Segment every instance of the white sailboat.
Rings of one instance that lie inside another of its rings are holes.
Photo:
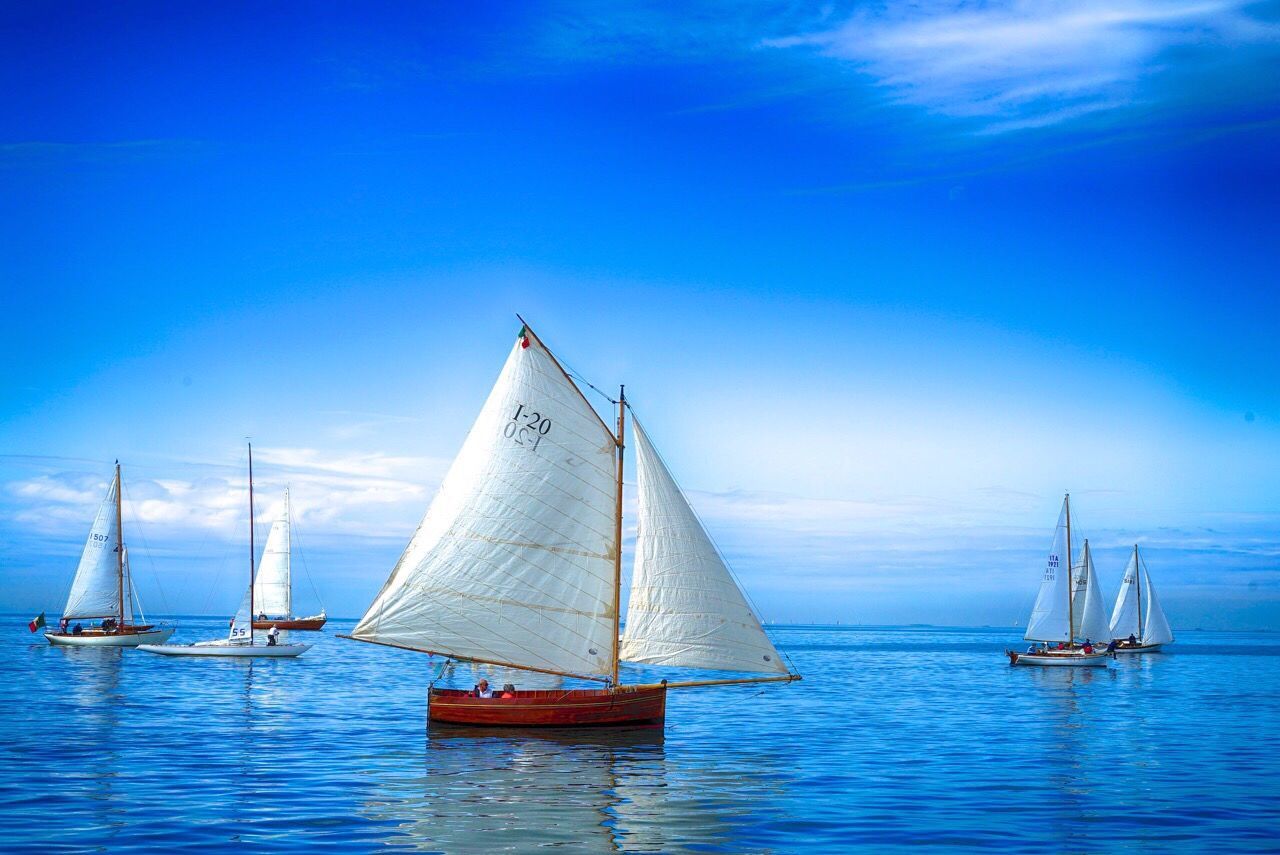
[[[497,382],[423,520],[383,588],[348,638],[524,670],[604,682],[604,689],[521,690],[490,699],[459,690],[430,689],[430,721],[499,726],[661,725],[667,688],[799,679],[780,657],[707,534],[639,425],[635,430],[639,479],[639,520],[633,586],[625,636],[620,634],[623,451],[628,404],[620,393],[616,430],[606,426],[548,349],[526,326],[522,329]],[[760,674],[755,676],[637,685],[620,684],[620,661]]]
[[[1170,626],[1160,604],[1146,567],[1135,543],[1132,555],[1127,566],[1110,622],[1109,634],[1117,643],[1116,650],[1120,653],[1138,653],[1157,652],[1166,644],[1172,643],[1174,639]]]
[[[255,578],[254,499],[252,467],[252,449],[250,443],[249,448],[249,586],[233,619],[226,639],[217,639],[186,645],[148,644],[140,645],[138,649],[157,654],[171,656],[235,657],[275,658],[296,657],[310,648],[310,644],[292,643],[277,643],[271,635],[261,644],[256,641],[253,624],[253,613]]]
[[[286,487],[280,510],[273,521],[257,572],[254,608],[254,628],[268,630],[275,626],[282,630],[320,630],[328,618],[323,609],[319,614],[303,617],[294,616],[292,609],[291,553],[291,512],[289,491]]]
[[[158,627],[147,623],[132,583],[127,551],[123,536],[121,470],[117,461],[115,475],[91,528],[61,618],[59,629],[46,631],[45,637],[51,644],[69,646],[136,647],[149,642],[162,643],[172,635],[174,627]],[[99,620],[98,624],[83,627],[80,621]],[[134,620],[135,601],[139,620]]]
[[[1100,612],[1100,604],[1095,614],[1088,613],[1089,588],[1097,589],[1096,580],[1092,578],[1092,564],[1087,555],[1078,572],[1073,572],[1069,493],[1064,500],[1053,542],[1047,560],[1039,592],[1024,636],[1026,640],[1047,643],[1023,653],[1006,650],[1011,665],[1060,666],[1105,666],[1110,655],[1102,652],[1085,653],[1083,648],[1076,644],[1081,629],[1092,629]],[[1078,575],[1087,587],[1080,601],[1081,616],[1078,621],[1075,584]],[[1054,643],[1064,645],[1060,648],[1046,646]]]

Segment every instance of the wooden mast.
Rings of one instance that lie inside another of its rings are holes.
[[[122,486],[120,465],[117,459],[116,464],[116,492],[117,542],[116,546],[118,577],[118,606],[119,610],[117,632],[122,632],[124,625],[124,564],[122,518]]]
[[[1064,504],[1066,523],[1066,544],[1068,572],[1068,583],[1067,587],[1069,620],[1068,625],[1068,650],[1074,649],[1074,615],[1072,597],[1072,586],[1074,570],[1072,563],[1071,528],[1069,501],[1069,491],[1064,497]]]
[[[617,433],[616,439],[617,449],[617,484],[615,518],[615,556],[613,602],[612,663],[612,686],[617,687],[619,680],[620,593],[621,588],[623,487],[625,436],[625,385],[621,385],[618,406]]]
[[[1137,597],[1138,627],[1137,640],[1138,644],[1142,644],[1142,637],[1145,635],[1142,620],[1141,583],[1141,570],[1138,547],[1135,543],[1134,548],[1135,580]]]
[[[254,633],[253,622],[255,617],[254,610],[255,543],[254,538],[254,510],[253,487],[252,450],[251,442],[248,442],[249,493],[250,567],[249,603],[250,609],[249,617],[250,641],[250,647],[254,642]]]

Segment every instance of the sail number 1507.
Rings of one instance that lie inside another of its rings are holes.
[[[518,445],[530,448],[530,450],[536,449],[542,438],[549,433],[552,424],[549,418],[543,417],[541,413],[527,409],[524,404],[519,404],[511,420],[504,426],[504,436],[512,440]]]

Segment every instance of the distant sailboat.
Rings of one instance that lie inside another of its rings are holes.
[[[1126,569],[1111,619],[1109,635],[1117,642],[1116,651],[1122,653],[1135,653],[1158,652],[1163,645],[1172,643],[1174,639],[1171,629],[1157,597],[1144,561],[1140,557],[1136,543]]]
[[[134,622],[133,605],[136,599],[123,536],[121,470],[117,461],[114,477],[93,524],[79,563],[58,630],[46,630],[45,638],[53,645],[84,646],[134,647],[150,642],[163,643],[175,632],[173,627],[157,627],[146,622],[139,603],[139,622]],[[77,627],[82,620],[97,620],[101,622],[75,632],[70,626],[74,620]]]
[[[280,512],[272,524],[258,569],[256,579],[253,628],[268,630],[275,626],[282,630],[320,630],[327,620],[323,607],[319,614],[306,617],[295,617],[292,612],[291,583],[291,512],[289,491],[286,487]]]
[[[253,629],[252,608],[254,602],[255,574],[254,505],[252,448],[250,443],[248,454],[249,486],[249,586],[230,625],[228,636],[225,640],[218,639],[186,645],[147,644],[138,646],[140,650],[167,656],[264,657],[278,658],[298,656],[310,648],[309,644],[277,643],[270,638],[263,644],[256,643]]]
[[[1096,602],[1096,581],[1092,574],[1092,564],[1087,550],[1079,568],[1073,567],[1069,493],[1064,500],[1053,542],[1042,578],[1041,585],[1024,638],[1033,641],[1065,644],[1063,649],[1041,648],[1023,653],[1006,650],[1011,665],[1064,666],[1106,666],[1109,653],[1085,653],[1076,643],[1081,637],[1079,632],[1097,628],[1096,623],[1102,613],[1100,603],[1094,612],[1090,611],[1089,589],[1094,589]],[[1077,576],[1087,588],[1077,605],[1075,586]],[[1078,607],[1082,615],[1077,619],[1076,612]]]
[[[628,405],[620,394],[616,432],[606,426],[546,347],[527,327],[522,329],[495,386],[416,533],[350,638],[465,660],[604,682],[603,689],[520,690],[486,699],[465,691],[431,688],[428,717],[433,722],[507,726],[662,725],[667,688],[800,679],[784,664],[697,518],[638,423],[635,428],[639,482],[639,517],[634,577],[625,635],[620,635],[623,446]],[[621,686],[619,661],[755,673],[765,676]]]

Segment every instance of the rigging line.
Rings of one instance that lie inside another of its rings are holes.
[[[290,530],[291,540],[297,538],[298,553],[303,565],[304,574],[307,578],[310,587],[317,601],[321,606],[322,612],[324,608],[323,602],[319,595],[308,567],[305,556],[297,523],[297,519],[290,506],[289,513]]]
[[[153,557],[153,551],[146,536],[139,517],[133,506],[132,498],[129,502],[129,513],[133,531],[136,531],[146,551],[147,562],[161,601],[162,613],[172,615]],[[138,601],[139,612],[142,611],[141,603],[136,584],[132,577],[131,566],[130,568],[130,584],[132,596]],[[124,487],[122,478],[121,489],[125,497],[129,499],[129,493]]]

